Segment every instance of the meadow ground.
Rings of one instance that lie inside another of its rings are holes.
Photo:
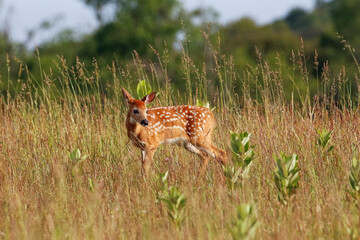
[[[72,106],[54,103],[49,107],[30,108],[25,102],[13,102],[1,104],[0,171],[0,234],[6,239],[70,238],[75,239],[170,239],[230,239],[229,230],[236,206],[242,203],[254,203],[257,209],[259,225],[256,237],[263,239],[294,239],[323,238],[345,239],[349,237],[348,229],[358,227],[358,210],[354,201],[347,191],[349,184],[348,176],[352,158],[358,154],[360,131],[360,116],[358,110],[351,112],[344,111],[334,112],[331,116],[317,108],[311,116],[306,117],[285,107],[274,108],[267,113],[249,104],[246,109],[234,111],[230,114],[225,110],[215,111],[218,123],[214,138],[220,147],[229,149],[229,130],[240,132],[246,131],[251,133],[251,143],[255,145],[255,156],[248,179],[244,180],[244,186],[235,190],[231,193],[221,180],[222,168],[215,161],[211,161],[206,176],[196,184],[201,159],[177,146],[163,146],[155,153],[153,169],[155,175],[169,170],[169,184],[177,187],[187,196],[185,221],[181,230],[177,230],[170,222],[164,204],[157,202],[156,196],[157,190],[155,177],[144,180],[141,174],[140,152],[128,140],[124,124],[125,112],[123,107],[106,101],[101,110],[91,105]],[[287,207],[279,203],[273,177],[275,162],[272,155],[281,151],[288,154],[296,153],[299,157],[299,165],[301,178],[298,191]],[[324,156],[316,146],[317,129],[333,129],[331,141],[334,150]],[[83,161],[73,161],[68,154],[78,147],[83,155],[88,155]]]
[[[256,239],[348,239],[359,227],[359,210],[356,199],[351,196],[349,178],[352,157],[359,157],[360,137],[360,108],[340,109],[331,104],[302,102],[297,104],[272,98],[271,91],[264,91],[261,105],[247,97],[246,91],[241,101],[235,98],[224,101],[224,95],[218,94],[213,103],[217,126],[214,133],[215,142],[230,153],[230,131],[251,133],[250,141],[254,147],[254,159],[247,179],[243,180],[241,187],[230,190],[223,180],[223,168],[215,161],[210,161],[205,177],[199,177],[198,173],[201,163],[198,157],[176,146],[161,146],[155,154],[152,168],[153,176],[146,179],[141,175],[140,151],[131,144],[126,134],[125,123],[127,107],[115,90],[114,98],[108,99],[98,94],[91,95],[75,91],[71,84],[64,85],[63,92],[50,93],[51,83],[44,74],[45,85],[33,96],[26,93],[27,86],[14,98],[0,97],[0,235],[2,239],[231,239],[230,230],[238,205],[248,203],[256,206],[258,226],[256,230]],[[278,201],[274,178],[275,162],[272,156],[281,152],[298,155],[301,179],[297,191],[286,206]],[[159,189],[156,176],[169,170],[168,183],[186,195],[185,219],[180,229],[169,220],[166,204],[157,198]],[[315,144],[322,129],[332,130],[330,144],[334,146],[331,152],[324,151]],[[152,106],[164,106],[169,100],[169,88],[157,88],[162,93]],[[78,148],[82,155],[75,158],[68,155]],[[114,82],[114,88],[120,92],[119,86],[128,84]],[[64,82],[69,76],[63,74]]]

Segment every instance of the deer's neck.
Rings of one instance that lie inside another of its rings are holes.
[[[134,145],[142,149],[145,148],[146,144],[144,141],[144,133],[142,130],[142,126],[133,121],[129,115],[128,116],[126,120],[127,134],[127,135]]]
[[[128,113],[126,121],[126,126],[129,134],[129,132],[135,133],[139,128],[138,124],[131,118],[130,113]]]

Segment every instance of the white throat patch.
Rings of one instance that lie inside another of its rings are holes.
[[[132,117],[130,117],[130,123],[132,124],[136,124],[138,122]]]

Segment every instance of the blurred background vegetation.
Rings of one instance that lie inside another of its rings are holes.
[[[186,78],[192,78],[194,82],[204,80],[212,83],[208,90],[215,94],[221,80],[218,67],[223,66],[224,75],[232,79],[229,88],[239,95],[243,94],[243,78],[254,79],[249,85],[256,85],[263,77],[261,67],[267,67],[273,71],[267,71],[274,80],[278,74],[284,86],[284,98],[290,101],[296,88],[300,91],[307,86],[311,101],[324,90],[322,82],[329,81],[339,88],[329,90],[334,92],[333,97],[337,97],[340,90],[350,94],[353,101],[357,101],[359,67],[356,60],[359,56],[356,50],[360,50],[360,0],[317,0],[313,10],[293,9],[283,18],[266,25],[257,25],[253,19],[243,18],[224,25],[218,23],[218,15],[214,9],[199,9],[192,11],[185,10],[179,0],[81,0],[93,10],[99,25],[93,32],[80,35],[73,29],[63,30],[51,40],[43,43],[36,49],[29,49],[26,44],[11,41],[5,28],[0,32],[0,94],[8,94],[15,95],[22,85],[23,81],[36,81],[41,85],[48,74],[55,79],[60,79],[63,72],[54,70],[68,68],[74,79],[81,74],[76,70],[81,66],[86,68],[89,76],[96,72],[104,95],[111,97],[112,80],[116,74],[127,74],[121,71],[132,69],[136,61],[141,62],[145,72],[153,68],[162,68],[168,76],[156,76],[162,84],[169,80],[173,87],[183,94],[187,92]],[[113,17],[105,16],[103,9],[110,5],[115,9]],[[45,23],[40,27],[45,30],[51,28],[51,23]],[[256,87],[249,94],[256,98]],[[196,84],[192,84],[190,91],[196,92]],[[132,77],[141,79],[144,74],[139,74]],[[302,100],[299,94],[295,100]],[[112,68],[120,71],[115,73]]]

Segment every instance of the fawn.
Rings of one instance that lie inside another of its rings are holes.
[[[123,95],[129,106],[126,122],[127,134],[129,138],[135,146],[141,149],[144,174],[148,175],[154,153],[160,144],[176,144],[183,147],[189,151],[198,155],[204,160],[200,170],[200,175],[204,174],[209,160],[209,156],[215,158],[223,165],[227,163],[227,157],[225,152],[214,145],[212,141],[212,132],[215,125],[215,120],[211,110],[205,107],[191,106],[190,105],[147,108],[146,105],[152,102],[156,96],[156,92],[152,92],[140,100],[135,100],[126,90],[122,88]]]

